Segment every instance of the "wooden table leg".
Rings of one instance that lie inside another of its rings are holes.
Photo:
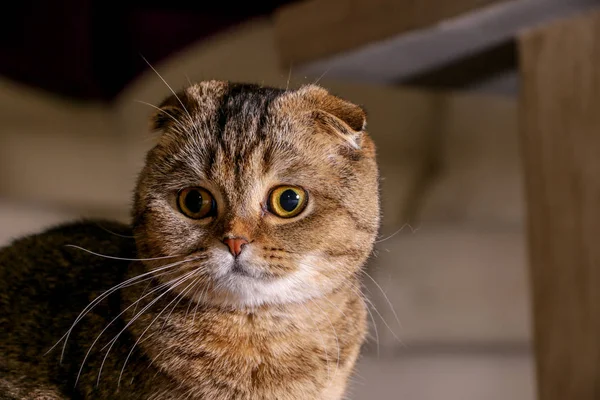
[[[560,21],[523,34],[519,40],[522,82],[521,107],[521,132],[528,210],[528,234],[533,295],[534,331],[539,400],[600,400],[600,13],[594,12],[576,18]]]

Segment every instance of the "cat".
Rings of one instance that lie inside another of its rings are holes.
[[[335,96],[315,84],[288,90],[219,81],[206,81],[189,86],[166,99],[151,119],[151,128],[158,133],[157,144],[148,153],[135,190],[131,226],[108,221],[87,220],[69,223],[18,240],[0,251],[0,399],[76,399],[341,400],[367,332],[365,300],[361,294],[360,273],[373,248],[380,221],[378,174],[374,143],[366,131],[366,113],[361,107]]]

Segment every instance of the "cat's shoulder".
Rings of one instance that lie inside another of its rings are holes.
[[[81,219],[79,220],[65,222],[48,227],[42,231],[13,239],[4,249],[16,246],[31,244],[41,244],[50,243],[57,244],[63,242],[66,244],[75,240],[90,242],[99,241],[115,241],[122,242],[133,241],[133,234],[130,226],[116,221],[97,219]]]
[[[100,256],[103,255],[116,258],[135,258],[135,242],[131,228],[127,225],[113,221],[84,219],[52,226],[41,232],[16,239],[0,250],[0,269],[19,266],[24,269],[28,266],[40,266],[44,264],[58,265],[87,264],[97,264],[110,259]]]

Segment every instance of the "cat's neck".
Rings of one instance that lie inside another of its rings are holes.
[[[186,377],[186,381],[201,382],[209,369],[212,376],[236,376],[235,384],[250,390],[275,390],[274,386],[281,385],[282,394],[289,390],[290,380],[309,380],[315,392],[315,398],[320,398],[323,389],[334,370],[340,370],[339,378],[345,377],[349,371],[345,366],[353,364],[365,331],[365,306],[357,288],[357,282],[350,282],[323,296],[299,303],[264,306],[253,309],[236,309],[189,303],[185,300],[169,305],[172,300],[158,301],[155,307],[149,308],[150,313],[130,326],[130,331],[139,341],[138,345],[157,367],[173,378]],[[125,304],[141,295],[132,291],[125,298]],[[263,371],[271,383],[267,384],[257,375],[257,371]]]
[[[124,310],[127,320],[131,321],[137,314],[141,314],[139,309],[144,309],[144,322],[148,322],[148,317],[152,316],[156,321],[151,325],[160,325],[164,328],[173,325],[179,329],[190,330],[201,329],[208,315],[213,323],[215,319],[222,319],[224,323],[231,323],[248,330],[247,334],[260,334],[261,330],[267,330],[271,332],[286,329],[315,331],[313,325],[322,326],[322,322],[330,318],[338,318],[343,316],[349,302],[364,302],[358,278],[353,277],[329,292],[300,302],[293,302],[277,304],[265,304],[254,307],[245,306],[235,307],[194,300],[176,293],[160,298],[163,291],[154,292],[153,287],[147,287],[142,290],[138,287],[128,287],[123,292],[123,309],[127,308],[134,303],[140,303],[132,310]],[[277,324],[279,328],[274,330],[272,324]]]

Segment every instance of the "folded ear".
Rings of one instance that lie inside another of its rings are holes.
[[[315,109],[314,116],[317,122],[342,138],[355,148],[360,148],[360,140],[365,130],[367,121],[365,111],[359,106],[331,94],[327,90],[315,85],[307,85],[300,89],[311,102]]]
[[[151,128],[154,131],[161,131],[174,124],[178,124],[181,125],[182,119],[187,116],[186,111],[187,109],[184,102],[187,100],[187,96],[185,92],[179,92],[168,97],[157,107],[150,120]]]

